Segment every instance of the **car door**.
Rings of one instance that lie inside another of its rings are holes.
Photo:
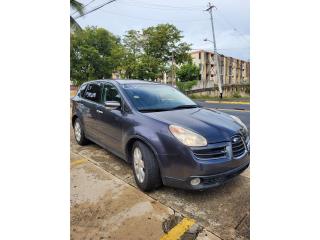
[[[102,137],[99,139],[103,145],[107,146],[110,149],[118,153],[123,154],[121,153],[122,145],[121,147],[123,121],[126,114],[123,112],[121,107],[117,109],[109,109],[102,103],[98,108],[98,118],[101,134],[98,136]],[[111,101],[116,101],[121,103],[122,101],[120,93],[114,85],[110,83],[106,83],[103,85],[102,96],[102,102]]]
[[[90,83],[86,89],[86,90],[83,97],[82,104],[83,109],[82,112],[82,120],[84,125],[85,133],[86,137],[94,141],[98,141],[100,132],[99,130],[99,126],[97,120],[98,113],[97,110],[98,105],[101,104],[101,100],[102,84],[98,83]]]

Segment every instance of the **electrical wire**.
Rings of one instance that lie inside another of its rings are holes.
[[[85,14],[79,15],[76,17],[74,18],[77,19],[86,15],[100,9],[106,5],[110,4],[111,3],[117,1],[115,0],[111,0],[109,1],[104,3],[96,7],[95,7],[87,12],[83,13]]]
[[[190,7],[180,6],[167,5],[159,4],[149,3],[141,1],[134,0],[135,3],[138,3],[143,4],[149,6],[164,8],[181,9],[187,9],[192,10],[197,8],[201,8],[202,10],[203,6],[188,6]]]
[[[159,21],[176,22],[202,22],[210,20],[208,19],[210,18],[204,19],[184,20],[175,20],[171,19],[173,20],[167,19],[158,19],[148,18],[133,16],[117,13],[104,10],[103,11],[109,14],[121,16],[130,18],[134,19],[138,19],[150,21],[154,21],[158,22]]]
[[[248,43],[249,43],[249,39],[246,36],[246,35],[241,32],[228,20],[227,19],[221,12],[222,11],[216,11],[222,18],[227,24],[231,26],[233,31],[237,32],[239,35],[240,36]]]
[[[186,9],[182,8],[178,9],[172,8],[161,8],[153,6],[143,5],[135,3],[125,3],[125,5],[134,7],[148,9],[164,11],[178,11],[179,9],[179,13],[181,11],[191,11],[193,12],[199,10],[197,11],[201,11],[200,7],[199,9]]]

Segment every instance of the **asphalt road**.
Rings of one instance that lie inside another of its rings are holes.
[[[226,113],[232,115],[239,117],[247,127],[250,131],[250,105],[248,104],[228,104],[212,103],[208,103],[204,101],[200,101],[196,100],[195,102],[201,106],[218,110]]]

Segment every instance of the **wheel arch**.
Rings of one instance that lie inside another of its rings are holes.
[[[74,127],[75,120],[79,117],[77,115],[73,115],[72,120],[72,127]]]
[[[131,153],[134,142],[139,141],[143,143],[150,148],[150,149],[154,155],[157,161],[160,168],[161,170],[161,165],[159,159],[158,154],[156,150],[153,146],[148,140],[143,137],[139,135],[134,135],[128,140],[125,146],[125,153],[127,162],[132,162],[132,158],[130,153]]]

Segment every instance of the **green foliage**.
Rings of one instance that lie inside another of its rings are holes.
[[[164,62],[171,61],[173,55],[177,64],[179,64],[189,59],[189,55],[187,51],[191,50],[190,49],[190,45],[186,43],[181,41],[183,37],[180,30],[177,29],[174,25],[170,24],[158,24],[160,25],[150,27],[142,30],[142,41],[144,52],[148,55],[160,60]]]
[[[84,5],[81,3],[75,0],[70,0],[70,5],[71,9],[76,10],[78,14],[83,15],[84,13]],[[75,30],[80,29],[82,28],[80,26],[72,16],[70,16],[70,27]]]
[[[194,80],[199,80],[200,78],[200,68],[191,62],[191,61],[186,64],[182,65],[177,71],[176,74],[179,80],[182,82]]]
[[[88,27],[82,30],[76,29],[71,35],[71,49],[70,53],[71,63],[71,80],[78,85],[85,81],[96,79],[110,78],[113,71],[118,71],[122,77],[132,79],[149,79],[154,80],[162,76],[164,72],[170,69],[172,59],[173,57],[176,64],[182,64],[185,62],[191,61],[191,57],[189,53],[190,45],[182,41],[183,37],[180,32],[174,25],[168,24],[159,24],[139,31],[135,30],[129,30],[122,40],[122,44],[118,38],[103,28],[92,27]],[[199,78],[193,75],[188,80],[194,80]]]
[[[70,55],[71,69],[70,77],[73,82],[78,85],[86,81],[96,79],[110,78],[113,70],[119,66],[124,55],[124,50],[118,38],[103,28],[89,27],[82,30],[76,30],[71,36]]]
[[[180,91],[185,92],[191,90],[192,87],[196,85],[198,81],[197,80],[193,80],[193,81],[182,82],[178,82],[176,83],[178,88],[179,88]]]
[[[162,73],[169,68],[170,62],[173,56],[176,63],[179,64],[190,60],[191,56],[188,52],[190,49],[190,45],[181,41],[183,37],[178,29],[174,25],[168,24],[161,24],[147,28],[140,31],[132,30],[128,31],[123,40],[125,58],[123,62],[122,67],[125,73],[125,77],[129,78],[150,79],[154,80],[155,79],[162,76]]]
[[[239,92],[235,92],[232,96],[234,98],[241,98],[242,96]]]

